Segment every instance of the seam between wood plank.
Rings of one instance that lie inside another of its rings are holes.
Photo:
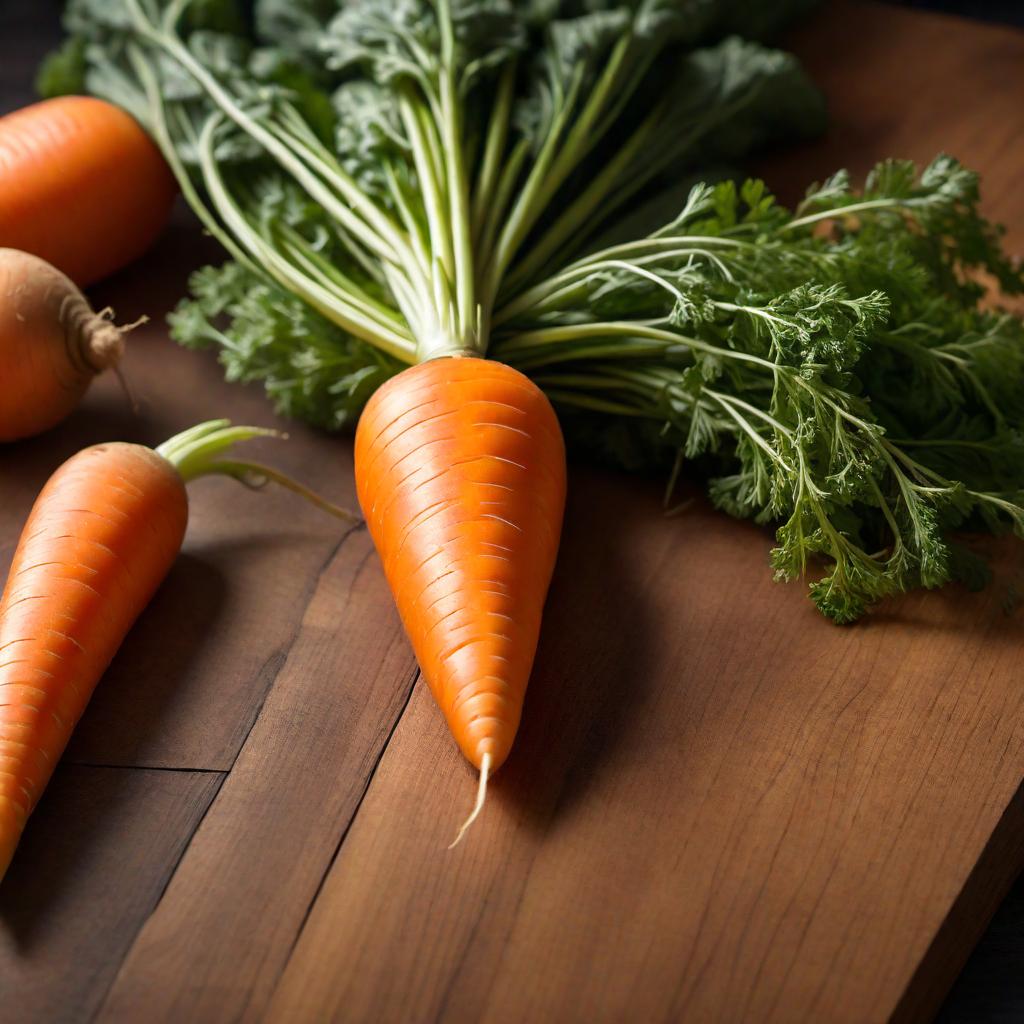
[[[1006,896],[1024,865],[1024,783],[1020,784],[1014,797],[1006,807],[989,839],[910,978],[892,1014],[891,1022],[906,1022],[931,1018],[941,1007],[942,1003],[995,912]],[[974,940],[969,947],[958,949],[954,934],[965,929],[964,908],[971,904],[975,892],[986,889],[989,893],[985,918],[976,925]],[[937,962],[943,970],[932,969]]]
[[[488,902],[502,878],[501,873],[496,872],[481,902],[472,928],[464,943],[440,998],[438,1002],[438,1010],[431,1024],[442,1024],[448,1012],[449,1003],[457,983],[463,977],[463,970],[470,952],[473,950],[476,937],[486,915]],[[508,915],[504,942],[506,942],[513,929],[532,877],[533,868],[540,851],[539,845],[535,850],[526,869],[514,908]],[[496,964],[491,978],[500,966]],[[494,987],[491,981],[488,988]]]
[[[278,663],[275,673],[264,692],[247,730],[236,750],[228,771],[232,770],[246,746],[254,728],[261,716],[267,700],[282,669],[287,662],[297,640],[302,631],[306,613],[318,589],[324,575],[350,537],[365,527],[365,521],[359,520],[344,532],[322,562],[306,590],[301,611],[296,620],[296,625],[286,643],[270,656],[268,662],[276,659]]]
[[[200,769],[165,767],[129,766],[129,770],[145,770],[187,772],[202,774],[220,774],[220,779],[207,804],[183,846],[165,880],[158,897],[139,925],[126,949],[119,965],[90,1019],[90,1023],[98,1019],[105,1010],[112,990],[116,985],[123,967],[143,930],[160,906],[180,866],[211,809],[215,804],[221,788],[246,746],[281,670],[285,664],[301,632],[305,614],[325,573],[349,538],[364,527],[365,523],[361,520],[348,528],[333,546],[321,564],[306,591],[302,612],[298,617],[296,626],[287,642],[267,659],[261,671],[274,659],[278,662],[274,675],[268,684],[257,709],[228,769]],[[396,722],[400,719],[408,703],[408,695]],[[343,834],[342,841],[351,826],[351,819]]]
[[[378,754],[354,809],[340,836],[334,851],[328,860],[296,930],[287,954],[282,960],[281,965],[266,1004],[270,1005],[304,931],[311,913],[354,825],[382,762],[391,744],[396,731],[407,711],[421,674],[418,665],[412,674],[403,703],[391,726],[386,739]]]
[[[196,774],[217,774],[221,776],[211,794],[205,808],[197,820],[196,824],[167,875],[163,885],[148,914],[139,922],[131,941],[125,948],[125,952],[117,971],[112,974],[110,981],[101,998],[97,1000],[95,1010],[89,1018],[90,1024],[96,1020],[104,1009],[112,989],[120,973],[120,969],[136,941],[141,931],[163,899],[169,885],[191,843],[193,838],[212,807],[228,773],[226,770],[219,772],[192,772]],[[132,770],[146,771],[151,770],[162,770],[141,768]],[[178,771],[190,771],[185,768]]]

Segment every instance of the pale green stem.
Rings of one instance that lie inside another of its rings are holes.
[[[493,200],[486,210],[482,229],[478,238],[476,247],[478,275],[482,278],[493,261],[496,236],[503,223],[514,193],[515,187],[530,149],[529,141],[522,137],[512,149],[501,173]]]
[[[621,259],[633,261],[639,257],[664,257],[667,251],[679,248],[688,249],[695,245],[704,248],[716,246],[752,249],[754,244],[745,240],[713,236],[687,235],[651,237],[609,247],[590,254],[568,265],[563,273],[576,271],[595,261],[610,259]]]
[[[348,522],[357,522],[359,517],[329,501],[281,471],[258,463],[221,458],[232,453],[237,444],[261,437],[280,438],[284,436],[276,430],[251,426],[233,426],[226,418],[204,422],[176,435],[156,448],[156,453],[173,465],[184,482],[188,483],[202,476],[217,475],[229,476],[251,486],[259,486],[270,480],[297,494],[321,509]]]
[[[734,277],[724,262],[712,251],[702,248],[673,249],[634,258],[628,261],[610,258],[606,259],[588,258],[539,283],[499,308],[493,319],[494,326],[501,325],[524,313],[538,313],[553,308],[560,302],[577,293],[579,288],[590,276],[603,270],[618,269],[636,273],[641,276],[656,278],[660,284],[668,284],[660,276],[644,269],[645,264],[686,257],[702,257],[718,270],[724,280],[733,281]],[[605,250],[606,254],[616,250]]]
[[[770,425],[772,429],[780,433],[792,442],[794,437],[792,430],[787,427],[774,417],[762,409],[758,408],[735,396],[717,392],[704,386],[702,393],[719,401],[725,401],[744,410],[749,414],[756,416]]]
[[[342,220],[335,216],[341,226],[380,258],[399,266],[405,266],[409,251],[409,241],[386,215],[376,209],[375,204],[370,204],[371,209],[365,209],[367,203],[360,189],[360,213],[368,213],[371,220],[346,218]],[[340,201],[352,204],[352,189],[358,190],[358,186],[349,178],[341,167],[322,146],[313,147],[308,139],[300,137],[283,125],[268,122],[268,130],[284,144],[294,150],[297,146],[302,148],[301,157],[319,174],[322,186],[332,191]],[[375,248],[370,244],[367,236],[358,229],[361,225],[377,232],[390,248],[386,249]],[[336,206],[328,211],[335,215],[337,209],[346,209]],[[353,233],[353,224],[358,230]],[[372,225],[371,219],[378,222]]]
[[[385,169],[390,191],[404,223],[424,279],[429,279],[431,262],[421,224],[410,206],[408,197],[392,165],[387,163]]]
[[[662,355],[664,347],[652,343],[634,342],[630,344],[608,345],[574,345],[566,349],[541,350],[533,353],[517,354],[509,358],[502,352],[498,357],[525,372],[562,362],[581,362],[589,359],[634,358],[640,359],[650,356]]]
[[[506,149],[516,74],[516,66],[514,60],[503,68],[490,117],[482,162],[472,200],[472,220],[474,241],[478,243],[501,173],[501,161]]]
[[[556,326],[523,333],[502,341],[501,352],[505,354],[558,343],[610,337],[625,337],[657,342],[662,350],[678,347],[707,352],[723,357],[765,367],[774,373],[783,368],[778,364],[758,356],[709,344],[698,339],[655,328],[643,323],[624,321]]]
[[[448,223],[446,198],[436,172],[435,163],[431,149],[415,106],[409,98],[403,95],[400,99],[400,111],[411,145],[413,158],[427,221],[432,253],[432,265],[439,264],[444,271],[445,281],[450,280],[453,257]],[[437,300],[437,278],[435,273],[434,279],[435,303]]]
[[[906,207],[914,205],[913,200],[905,200],[899,201],[888,198],[882,199],[866,200],[840,207],[822,211],[792,220],[778,229],[780,233],[820,222],[826,220],[837,219],[868,210]]]
[[[582,82],[582,67],[576,67],[564,102],[551,125],[544,143],[495,245],[495,251],[487,270],[483,292],[488,306],[493,305],[504,273],[520,244],[543,210],[557,159],[558,149],[563,131],[570,120]]]
[[[359,285],[313,249],[305,239],[287,225],[278,225],[277,229],[282,236],[282,248],[301,269],[328,289],[337,288],[346,296],[346,300],[352,307],[377,323],[406,337],[411,341],[412,337],[407,332],[407,325],[401,314],[364,292]]]
[[[713,392],[707,392],[710,396],[717,400],[726,413],[734,420],[744,433],[778,465],[787,472],[793,472],[793,467],[775,451],[744,417],[739,414],[723,396]]]
[[[310,196],[318,201],[353,234],[384,258],[395,261],[399,259],[389,244],[351,209],[339,203],[331,191],[287,145],[247,114],[209,71],[196,60],[186,46],[175,36],[161,31],[150,23],[136,0],[125,0],[141,32],[149,37],[158,46],[174,56],[230,120],[263,146],[265,150],[301,184]],[[373,221],[383,224],[388,220],[360,191],[356,184],[339,175],[335,183],[350,204]]]
[[[129,58],[145,90],[153,118],[152,126],[156,140],[178,183],[183,195],[206,229],[240,265],[258,275],[265,276],[264,272],[244,251],[216,219],[198,193],[190,176],[181,161],[171,137],[159,88],[153,73],[138,47],[131,45],[128,50]]]
[[[502,288],[513,294],[517,288],[541,270],[560,248],[573,239],[578,246],[586,227],[593,228],[595,211],[601,208],[602,221],[633,192],[621,186],[620,178],[646,140],[657,119],[652,115],[643,122],[585,189],[559,217],[537,242],[511,270]],[[617,185],[616,202],[611,205],[606,198]]]
[[[651,418],[650,412],[621,403],[613,402],[590,395],[558,389],[546,388],[545,392],[551,401],[557,404],[569,405],[600,412],[644,418]]]
[[[469,193],[462,128],[461,105],[454,82],[454,43],[449,0],[440,0],[439,12],[442,28],[442,66],[440,74],[441,137],[446,159],[448,196],[457,315],[456,343],[459,349],[477,348],[481,341],[476,335],[477,320]]]
[[[329,291],[299,272],[251,227],[224,186],[213,153],[212,140],[216,125],[212,118],[204,128],[200,142],[200,163],[207,189],[222,218],[238,239],[243,240],[256,260],[272,276],[287,288],[296,292],[326,317],[357,336],[383,349],[404,362],[413,362],[414,349],[410,342],[390,326],[371,319],[354,307],[335,291]]]

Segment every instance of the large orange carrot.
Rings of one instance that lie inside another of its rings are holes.
[[[177,188],[173,176],[156,145],[133,118],[118,107],[92,97],[67,96],[43,101],[0,118],[0,246],[28,251],[52,263],[83,288],[140,257],[163,229]]]
[[[155,450],[135,444],[105,443],[79,452],[56,471],[39,495],[25,526],[0,603],[0,880],[7,868],[28,817],[46,785],[98,681],[130,628],[168,571],[179,550],[189,514],[185,482],[210,473],[271,478],[310,496],[304,489],[266,467],[218,458],[236,442],[274,432],[213,421],[179,435]]]
[[[0,443],[32,436],[57,424],[73,411],[96,375],[107,368],[116,367],[123,351],[124,328],[115,326],[106,316],[94,313],[87,300],[69,278],[39,257],[19,251],[0,247]]]
[[[481,800],[488,774],[501,766],[512,747],[536,648],[542,611],[556,556],[565,500],[566,476],[564,444],[555,413],[537,385],[511,367],[489,359],[437,358],[408,369],[386,383],[370,398],[356,433],[355,466],[359,500],[421,669],[463,753],[481,772]]]

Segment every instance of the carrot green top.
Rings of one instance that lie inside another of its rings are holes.
[[[358,0],[300,5],[301,17],[259,0],[249,20],[234,0],[73,0],[73,38],[45,75],[51,91],[93,90],[129,110],[150,130],[179,180],[183,194],[231,257],[194,275],[191,298],[172,315],[172,332],[186,345],[217,348],[232,380],[262,380],[282,412],[330,428],[353,424],[375,390],[407,365],[450,354],[488,355],[529,375],[554,403],[569,443],[630,466],[696,464],[718,507],[777,527],[774,572],[783,580],[814,573],[809,595],[827,616],[846,623],[885,596],[958,578],[980,579],[978,560],[956,547],[952,533],[965,525],[1024,530],[1024,328],[1018,316],[983,303],[979,279],[995,281],[1006,295],[1024,290],[1024,271],[1003,252],[1000,231],[981,214],[978,176],[943,154],[921,170],[903,160],[882,161],[858,190],[843,171],[811,187],[793,211],[778,204],[763,182],[723,180],[719,168],[780,137],[813,134],[824,125],[822,100],[793,57],[758,43],[807,1],[665,0],[610,4],[463,0]],[[656,209],[638,202],[664,185],[673,190]],[[689,176],[699,160],[709,184]]]
[[[357,518],[354,514],[328,501],[291,477],[272,467],[261,463],[224,457],[230,455],[237,444],[261,437],[287,437],[275,429],[243,425],[235,427],[226,418],[204,422],[179,433],[157,447],[155,451],[173,465],[186,483],[203,476],[220,474],[231,477],[249,486],[258,487],[272,481],[290,490],[331,514],[350,522]]]

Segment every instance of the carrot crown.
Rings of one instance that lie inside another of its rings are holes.
[[[236,444],[262,437],[287,438],[285,434],[273,429],[245,425],[235,426],[226,418],[203,422],[174,436],[156,448],[156,452],[172,464],[186,483],[199,477],[217,474],[231,477],[252,488],[258,488],[272,482],[292,491],[318,507],[345,521],[353,521],[358,518],[351,512],[329,501],[281,471],[261,463],[224,457],[231,454]]]

